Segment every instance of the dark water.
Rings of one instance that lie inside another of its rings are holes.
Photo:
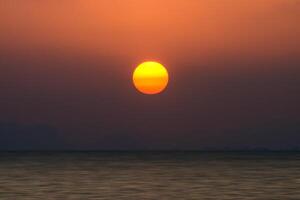
[[[199,152],[179,153],[161,153],[157,152],[121,153],[114,152],[98,153],[87,152],[85,153],[0,153],[0,199],[101,199],[128,199],[132,200],[155,199],[260,199],[276,199],[280,200],[293,199],[300,199],[300,153],[203,153]]]

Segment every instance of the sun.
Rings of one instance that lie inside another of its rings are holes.
[[[148,62],[144,62],[137,66],[133,73],[133,82],[136,89],[142,93],[147,94],[157,94],[161,92],[165,89],[167,85],[169,80],[169,76],[167,71],[165,67],[161,64],[157,62],[151,61],[146,61]]]

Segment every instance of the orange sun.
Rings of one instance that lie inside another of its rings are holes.
[[[162,92],[166,87],[168,83],[169,78],[168,73],[165,67],[161,64],[157,62],[149,61],[140,64],[135,70],[133,74],[133,82],[138,91],[139,91],[145,94],[156,94]]]

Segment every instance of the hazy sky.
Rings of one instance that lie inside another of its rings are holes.
[[[0,8],[0,149],[176,149],[243,149],[254,148],[287,149],[300,148],[300,1],[296,0],[165,0],[95,0],[69,1],[65,0],[25,1],[1,0]],[[132,72],[137,65],[146,60],[155,60],[164,64],[169,71],[170,81],[167,90],[158,95],[146,96],[136,91],[131,80]]]

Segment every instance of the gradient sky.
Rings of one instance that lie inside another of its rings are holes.
[[[0,149],[12,150],[25,149],[76,149],[80,150],[101,149],[289,149],[300,148],[300,1],[296,0],[202,0],[107,0],[99,1],[85,0],[80,1],[54,0],[37,1],[33,0],[23,1],[1,0],[0,5],[0,145]],[[164,64],[169,71],[170,81],[167,89],[160,95],[146,96],[136,91],[132,83],[132,73],[137,64],[147,60],[155,60]]]

